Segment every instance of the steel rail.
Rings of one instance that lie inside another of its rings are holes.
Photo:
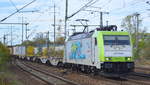
[[[34,75],[26,69],[19,64],[17,60],[16,64],[17,63],[16,65],[19,66],[17,67],[24,71],[30,74],[40,80],[44,82],[49,85],[53,85],[52,84],[40,77],[36,75]],[[32,71],[31,69],[30,71]]]
[[[81,85],[77,83],[70,80],[64,78],[51,73],[45,71],[41,69],[37,69],[37,68],[22,62],[21,64],[22,64],[27,67],[31,69],[39,72],[48,76],[48,77],[52,77],[63,82],[65,82],[69,85]],[[53,85],[53,83],[49,83],[52,84]],[[48,82],[50,82],[49,80]],[[54,85],[55,85],[55,84],[54,83]],[[57,85],[57,84],[56,83],[56,85]]]

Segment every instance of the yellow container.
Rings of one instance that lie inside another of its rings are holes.
[[[27,49],[27,56],[34,56],[34,47],[32,46],[28,46]]]

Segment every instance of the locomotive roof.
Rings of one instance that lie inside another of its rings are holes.
[[[95,28],[97,29],[93,30],[89,32],[83,32],[85,31],[81,32],[77,32],[75,33],[71,36],[70,37],[68,40],[73,40],[87,38],[92,37],[92,36],[95,31],[95,30],[98,31],[117,31],[117,26],[115,25],[108,25],[110,26],[106,26],[99,28]]]
[[[92,31],[87,33],[88,32],[84,33],[76,33],[69,37],[68,41],[73,40],[82,39],[87,38],[91,38],[89,37],[95,36],[96,38],[97,34],[98,32],[99,34],[99,32],[105,35],[129,35],[129,33],[128,32],[118,31],[100,31],[94,30],[96,31]]]
[[[79,39],[88,38],[92,37],[92,36],[94,32],[86,32],[84,33],[76,33],[71,36],[70,36],[68,40],[74,40]]]

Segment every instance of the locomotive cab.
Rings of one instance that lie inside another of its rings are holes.
[[[107,72],[115,74],[122,74],[130,72],[132,72],[134,68],[134,66],[132,54],[132,44],[130,40],[131,40],[129,35],[127,33],[121,34],[123,33],[118,34],[116,33],[113,35],[103,35],[104,49],[104,62],[101,66],[103,67],[101,67],[104,72]]]

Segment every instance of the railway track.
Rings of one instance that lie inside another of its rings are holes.
[[[91,75],[80,72],[79,72],[68,70],[67,73],[67,75],[64,75],[62,76],[68,79],[72,79],[74,81],[80,82],[81,84],[86,85],[121,85],[121,82],[119,81],[114,80],[110,79],[104,77],[96,76]],[[50,69],[47,68],[49,67],[47,66],[40,64],[28,62],[25,61],[24,63],[28,63],[28,64],[33,66],[34,67],[39,68],[46,71],[49,71],[51,72],[49,73],[54,73],[50,71],[50,70],[55,69],[55,67],[51,67],[53,68],[50,67],[48,68],[52,68]],[[65,76],[71,76],[73,73],[74,78],[69,78]],[[59,74],[59,72],[57,73],[53,72],[55,73],[53,74],[60,75],[61,75],[61,71]]]
[[[150,85],[150,68],[140,67],[135,67],[135,72],[132,73],[128,76],[123,78],[125,79],[132,82],[135,82],[142,85]]]
[[[109,83],[105,85],[150,85],[149,79],[150,80],[149,76],[145,74],[145,76],[141,74],[135,73],[137,74],[133,73],[135,74],[132,74],[126,77],[121,77],[120,79],[110,78],[103,77],[99,76],[89,76],[93,79],[98,80],[105,82]],[[29,62],[24,62],[27,63],[30,65],[33,65],[33,67],[39,68],[46,71],[47,66],[41,65],[38,66],[38,64],[34,65],[33,63]],[[85,76],[89,77],[88,73],[86,76],[86,74],[78,73],[77,74]],[[89,84],[92,85],[96,85],[94,84]],[[83,77],[85,78],[87,77]],[[48,69],[47,70],[48,72]],[[148,77],[145,77],[146,76]],[[111,83],[113,84],[110,84]]]
[[[121,79],[127,80],[127,81],[135,83],[139,85],[150,85],[150,75],[148,74],[135,72],[133,73],[132,73],[129,75],[125,77],[121,77]]]
[[[140,67],[135,67],[135,71],[139,73],[139,72],[142,73],[149,74],[150,76],[150,68]]]
[[[22,62],[19,62],[17,59],[16,61],[17,65],[22,69],[27,72],[35,76],[39,79],[45,82],[49,85],[81,85],[77,83],[69,80],[62,77],[60,77],[51,73],[47,72],[43,70],[38,69],[32,66]]]
[[[150,68],[142,67],[134,67],[137,69],[145,70],[149,70],[150,72]]]
[[[137,76],[148,78],[150,79],[150,74],[147,74],[139,72],[135,72],[130,75]]]

